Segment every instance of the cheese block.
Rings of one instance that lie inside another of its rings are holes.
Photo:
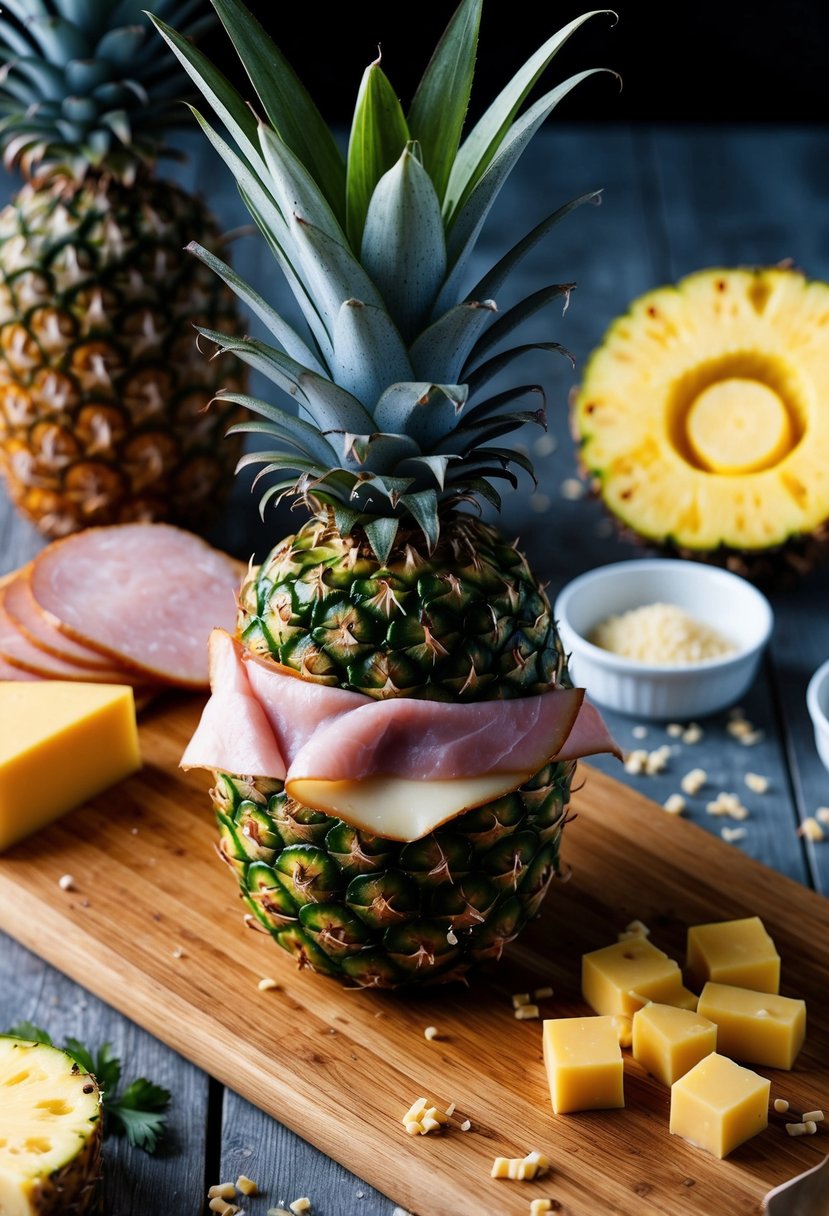
[[[650,1000],[668,1003],[680,1003],[683,991],[681,971],[677,963],[642,936],[617,942],[582,955],[582,995],[587,1004],[599,1015],[632,1014]]]
[[[758,915],[746,918],[689,926],[687,934],[687,948],[686,969],[691,983],[699,990],[708,980],[776,994],[779,990],[781,961],[774,943]]]
[[[723,1159],[735,1148],[767,1127],[770,1081],[721,1054],[712,1052],[671,1085],[670,1132]]]
[[[643,1067],[665,1085],[669,1086],[707,1055],[716,1050],[717,1030],[715,1023],[691,1010],[658,1003],[649,1003],[633,1015],[632,1030],[632,1055]]]
[[[623,1059],[616,1028],[612,1015],[546,1019],[543,1024],[543,1053],[550,1091],[553,1112],[557,1114],[592,1109],[620,1108],[624,1106]]]
[[[806,1006],[804,1000],[709,981],[703,989],[698,1005],[698,1013],[716,1023],[718,1050],[736,1060],[782,1069],[791,1069],[804,1041],[806,1028]]]
[[[0,851],[7,848],[141,767],[133,690],[125,685],[44,681],[30,682],[0,681]]]

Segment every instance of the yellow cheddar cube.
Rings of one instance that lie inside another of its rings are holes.
[[[140,756],[132,687],[116,685],[54,681],[24,682],[0,681],[0,850],[4,850],[140,767]]]
[[[650,1000],[671,1003],[670,998],[682,992],[682,975],[677,963],[643,937],[636,937],[583,954],[581,983],[583,999],[600,1015],[610,1015],[622,1013],[630,1015]]]
[[[718,1050],[736,1060],[783,1069],[791,1069],[804,1041],[806,1026],[806,1001],[709,981],[702,990],[697,1011],[716,1024]]]
[[[553,1110],[555,1114],[594,1109],[624,1107],[623,1059],[614,1019],[609,1016],[587,1016],[583,1017],[548,1019],[543,1022],[543,1051]]]
[[[700,990],[708,980],[777,994],[780,981],[780,959],[774,943],[758,916],[691,926],[687,933],[686,971],[691,984]]]
[[[632,1055],[650,1073],[668,1087],[702,1059],[717,1049],[717,1028],[713,1022],[688,1009],[657,1003],[649,1003],[633,1015],[632,1034]]]
[[[671,1085],[670,1131],[719,1158],[724,1158],[739,1145],[765,1129],[768,1123],[769,1081],[721,1054],[711,1053]]]

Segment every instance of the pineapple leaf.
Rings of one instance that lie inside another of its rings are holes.
[[[276,437],[326,466],[336,462],[337,453],[316,427],[267,403],[243,394],[221,394],[221,400],[236,402],[265,415],[264,421],[253,419],[231,425],[226,434],[244,433],[261,434]]]
[[[472,87],[482,6],[482,0],[462,0],[440,40],[419,84],[409,111],[409,124],[413,137],[421,143],[424,165],[434,183],[438,198],[443,199],[459,145]]]
[[[473,500],[476,496],[485,500],[495,511],[500,512],[502,507],[502,500],[500,494],[484,478],[475,476],[464,477],[464,483],[465,496]]]
[[[463,205],[501,147],[522,104],[557,52],[578,28],[594,16],[601,15],[616,16],[609,10],[593,10],[576,18],[554,34],[533,54],[513,77],[480,119],[462,145],[453,163],[444,205],[444,212],[450,220]]]
[[[121,1078],[121,1062],[113,1053],[111,1044],[105,1042],[94,1053],[76,1038],[67,1038],[64,1045],[65,1050],[74,1058],[83,1070],[94,1075],[101,1089],[106,1093],[112,1093],[116,1090]]]
[[[345,164],[332,134],[296,73],[258,21],[239,0],[211,0],[234,46],[264,109],[268,122],[314,177],[344,227]]]
[[[377,184],[369,205],[362,239],[361,260],[376,284],[406,339],[411,341],[426,322],[446,273],[446,249],[439,201],[432,181],[410,144]]]
[[[541,350],[561,354],[567,358],[574,367],[575,363],[573,355],[561,344],[554,342],[534,342],[521,345],[495,355],[490,359],[476,368],[468,377],[468,381],[470,396],[474,395],[486,383],[516,359],[524,354],[534,350]]]
[[[301,217],[292,217],[291,231],[300,260],[303,276],[331,337],[343,300],[356,299],[379,308],[383,308],[383,301],[377,289],[358,261],[344,245]]]
[[[400,434],[388,434],[356,435],[348,433],[343,436],[343,454],[345,462],[355,461],[369,471],[383,476],[395,473],[398,465],[409,457],[419,455],[420,449],[413,439],[408,436]]]
[[[573,76],[544,95],[512,125],[486,170],[466,196],[462,205],[453,212],[449,226],[447,248],[450,266],[460,268],[465,266],[488,214],[498,194],[521,155],[540,126],[560,101],[581,82],[605,69],[588,69]]]
[[[545,413],[546,397],[543,387],[537,384],[527,384],[511,387],[491,397],[477,403],[467,411],[464,417],[464,425],[499,412],[503,406],[529,393],[536,393],[540,394],[544,403],[541,408],[541,414]]]
[[[453,429],[468,397],[468,387],[464,385],[442,385],[412,381],[405,383],[392,383],[382,394],[373,412],[376,425],[381,431],[403,432],[412,436],[425,448]]]
[[[412,457],[402,462],[398,469],[398,473],[411,474],[421,481],[424,470],[428,479],[433,479],[438,488],[442,490],[445,484],[447,467],[451,461],[460,459],[460,455],[453,453],[446,455],[420,455]]]
[[[358,94],[349,140],[347,168],[347,231],[353,250],[360,248],[367,211],[377,183],[398,159],[410,138],[406,120],[396,94],[380,66],[379,59],[365,69]]]
[[[272,306],[225,263],[194,240],[186,246],[186,250],[196,256],[227,284],[255,316],[259,318],[289,355],[305,366],[324,375],[323,367],[312,350]]]
[[[491,268],[469,293],[471,298],[487,298],[495,295],[508,276],[545,235],[559,222],[579,206],[585,203],[597,205],[601,202],[601,190],[595,190],[582,195],[557,209],[537,225]]]
[[[387,311],[356,299],[348,299],[343,302],[336,319],[333,336],[333,356],[330,362],[332,379],[359,400],[370,412],[390,381],[407,381],[412,379],[414,374],[402,339]]]
[[[414,493],[401,495],[401,505],[407,509],[415,520],[423,533],[430,553],[434,550],[439,538],[439,517],[437,496],[434,490],[428,489]]]
[[[498,317],[476,342],[464,367],[462,378],[466,378],[468,371],[477,364],[513,331],[531,316],[547,305],[552,299],[564,296],[563,312],[567,309],[571,291],[576,287],[574,283],[550,285],[542,288],[523,299],[512,308]]]
[[[380,562],[386,562],[393,546],[399,524],[397,518],[389,518],[379,517],[363,524],[364,530],[370,545]]]
[[[461,380],[461,370],[482,330],[490,323],[492,316],[497,310],[494,301],[486,300],[479,302],[472,301],[458,305],[448,311],[419,335],[410,350],[410,357],[414,368],[415,376],[441,383],[454,383]]]
[[[345,247],[347,243],[344,232],[326,198],[305,166],[286,143],[269,126],[260,123],[258,133],[261,150],[271,179],[267,184],[287,223],[294,216],[311,223],[335,241]]]
[[[258,148],[256,119],[241,97],[224,76],[192,43],[151,12],[147,15],[232,136],[249,169],[262,171],[261,156]]]

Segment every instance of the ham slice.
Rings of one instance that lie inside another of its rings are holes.
[[[29,584],[29,568],[25,568],[4,587],[3,607],[18,629],[33,645],[53,656],[84,667],[101,670],[112,667],[111,662],[99,653],[75,641],[60,631],[47,617],[40,608],[31,592]]]
[[[303,802],[338,815],[367,830],[398,839],[417,839],[464,810],[519,787],[548,761],[608,751],[621,755],[595,708],[585,703],[583,689],[552,689],[544,694],[520,699],[456,704],[397,698],[378,701],[361,694],[307,682],[278,664],[252,656],[224,630],[216,629],[210,639],[211,696],[181,761],[182,768],[201,767],[249,776],[269,776],[284,780],[289,793]]]
[[[0,657],[0,681],[34,681],[43,678],[33,673],[9,664]]]
[[[61,633],[136,672],[141,679],[198,689],[209,684],[207,641],[214,626],[233,629],[236,613],[235,595],[240,577],[240,565],[195,535],[167,524],[137,523],[90,528],[48,545],[33,561],[30,584],[34,598],[49,620]]]

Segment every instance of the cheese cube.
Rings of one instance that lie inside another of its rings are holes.
[[[698,1012],[718,1026],[717,1040],[718,1050],[736,1060],[783,1069],[791,1069],[805,1039],[806,1019],[806,1001],[708,981],[699,997]]]
[[[623,1058],[613,1017],[608,1016],[546,1019],[543,1023],[543,1054],[549,1085],[553,1112],[557,1114],[590,1109],[616,1108],[624,1106],[623,1078]]]
[[[724,1158],[739,1145],[766,1128],[768,1121],[768,1108],[770,1081],[743,1067],[721,1054],[712,1052],[671,1085],[670,1133],[678,1135],[719,1158]]]
[[[638,937],[615,943],[582,955],[582,996],[597,1014],[608,1015],[620,1013],[631,1015],[649,1000],[670,1003],[671,996],[682,991],[682,977],[678,964],[646,939]]]
[[[759,917],[754,917],[690,926],[687,933],[686,969],[690,983],[699,990],[709,980],[765,992],[778,993],[780,978],[780,958],[773,942]]]
[[[0,851],[5,849],[105,789],[141,766],[132,687],[118,685],[53,681],[22,682],[0,681]]]
[[[690,1010],[657,1003],[650,1003],[633,1015],[632,1038],[632,1055],[646,1070],[668,1087],[702,1059],[717,1049],[717,1028],[713,1022]]]

